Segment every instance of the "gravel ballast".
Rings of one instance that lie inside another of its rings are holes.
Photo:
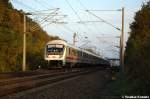
[[[39,88],[36,88],[15,94],[11,95],[1,98],[0,99],[103,99],[105,95],[104,96],[103,90],[105,89],[105,85],[109,82],[110,78],[109,76],[109,72],[105,70],[100,70],[98,71],[83,75],[72,78],[62,81],[49,85],[44,86]],[[105,99],[107,99],[106,96]]]

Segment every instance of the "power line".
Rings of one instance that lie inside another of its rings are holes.
[[[87,8],[82,4],[82,2],[80,0],[78,0],[81,6],[85,9]]]
[[[47,20],[52,18],[57,14],[56,11],[60,9],[54,9],[56,10],[51,13],[49,13],[49,15],[48,15],[38,22],[38,23],[42,25],[43,23],[47,21]],[[35,24],[32,28],[32,30],[34,30],[39,27],[36,25]],[[50,15],[52,14],[53,14],[55,15]],[[41,12],[41,14],[42,14],[42,13]]]
[[[65,0],[69,6],[75,14],[80,21],[81,21],[81,19],[77,13],[73,8],[71,5],[68,1],[69,0]]]
[[[36,25],[32,27],[31,30],[32,31],[34,31],[38,29],[39,27],[40,26]],[[51,24],[53,22],[50,22],[46,24],[43,26]],[[41,25],[40,23],[41,27],[43,27],[42,24]],[[45,21],[47,20],[43,21],[44,24]]]
[[[121,29],[108,22],[100,17],[94,14],[88,10],[86,10],[87,12],[99,19],[103,22],[116,29],[120,31],[121,31]]]
[[[82,6],[84,10],[88,10],[87,9],[84,5],[80,0],[78,0],[80,5]],[[101,21],[85,21],[80,23],[84,23],[97,22],[103,22]],[[99,31],[94,25],[95,30],[98,30],[95,32],[99,32]]]
[[[119,10],[88,10],[91,11],[114,11],[112,12],[116,11],[119,12],[117,11],[121,11],[121,9],[117,9]]]
[[[41,19],[38,23],[41,25],[41,27],[45,27],[45,26],[48,26],[50,24],[54,23],[54,24],[65,24],[65,22],[62,22],[62,21],[58,21],[67,16],[66,15],[58,15],[57,11],[59,10],[58,8],[54,10],[56,10],[50,13],[49,13],[49,15],[46,15],[47,16]],[[33,31],[37,30],[39,28],[39,25],[35,25],[30,29]],[[59,16],[58,18],[54,18],[55,16]],[[43,14],[38,12],[38,14]],[[36,12],[34,14],[37,15]],[[47,23],[45,24],[45,23]],[[61,17],[60,17],[61,16]]]
[[[52,23],[57,24],[65,24],[65,22],[59,22],[57,21],[61,19],[62,18],[55,20],[51,21],[47,21],[47,24],[42,25],[44,26],[41,25],[42,28],[43,26],[43,28],[49,25],[50,24],[54,24]],[[36,28],[32,29],[35,30],[36,30]],[[53,15],[52,17],[54,17]],[[37,28],[38,28],[38,27],[37,26]]]
[[[68,1],[69,0],[65,0],[74,13],[79,20],[80,21],[82,21],[80,17],[76,11],[74,9]],[[90,30],[84,23],[82,24],[84,25],[86,29]]]
[[[76,23],[95,23],[104,22],[102,21],[80,21],[78,22]]]
[[[41,13],[42,11],[42,14],[49,14],[48,12],[51,10],[59,10],[61,8],[53,8],[53,9],[41,10],[36,11],[32,12],[28,12],[34,14]],[[48,13],[46,13],[46,12],[47,12]]]

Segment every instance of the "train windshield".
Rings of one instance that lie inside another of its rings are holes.
[[[48,54],[55,55],[62,55],[64,50],[64,45],[60,44],[50,44],[48,45],[47,46],[47,50]]]

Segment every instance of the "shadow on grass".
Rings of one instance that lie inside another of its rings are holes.
[[[115,78],[117,79],[114,79],[114,77],[112,77],[113,79],[108,82],[103,93],[108,95],[109,96],[117,96],[122,97],[120,96],[130,95],[128,96],[133,95],[131,96],[136,95],[134,96],[141,95],[150,95],[146,93],[147,92],[143,90],[146,89],[141,87],[143,83],[141,82],[143,81],[136,80],[132,80],[132,81],[127,79],[127,78],[123,73],[119,72],[115,74]]]

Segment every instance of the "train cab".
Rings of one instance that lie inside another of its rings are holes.
[[[62,64],[64,59],[65,54],[64,54],[66,47],[65,49],[65,44],[61,43],[60,43],[57,41],[52,41],[54,42],[47,43],[45,49],[45,60],[46,60],[53,64]]]
[[[60,58],[60,61],[63,55],[64,49],[64,45],[60,44],[48,44],[47,47],[46,51],[47,55],[47,57],[51,60],[57,60],[55,59],[59,60]]]

